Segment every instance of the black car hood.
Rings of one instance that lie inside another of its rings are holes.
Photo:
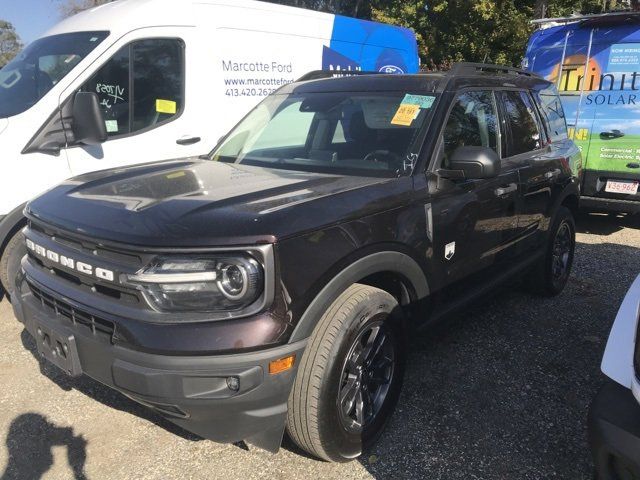
[[[26,209],[28,216],[65,230],[108,241],[148,247],[237,245],[270,242],[347,220],[356,215],[361,215],[375,204],[380,208],[378,194],[362,195],[362,188],[378,185],[382,187],[395,179],[331,175],[265,168],[195,159],[187,159],[90,173],[67,181],[30,202]]]

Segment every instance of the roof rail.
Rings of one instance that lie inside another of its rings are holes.
[[[298,82],[321,79],[365,75],[383,75],[387,73],[381,72],[372,71],[352,70],[314,70],[316,71],[311,71],[305,74],[296,80]]]
[[[520,75],[530,77],[538,77],[538,75],[532,72],[513,67],[501,65],[479,63],[463,62],[453,63],[452,68],[446,72],[447,76],[466,74],[474,74],[480,72],[489,72],[506,74],[511,75]]]
[[[608,19],[612,20],[619,19],[623,20],[629,17],[633,17],[640,16],[640,11],[635,11],[630,10],[626,11],[619,11],[596,14],[576,15],[565,17],[535,19],[530,21],[531,24],[538,25],[543,25],[549,23],[553,23],[564,24],[581,21],[604,19]]]

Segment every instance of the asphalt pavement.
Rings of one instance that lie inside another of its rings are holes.
[[[592,479],[592,466],[586,440],[586,419],[589,402],[603,381],[599,366],[607,336],[621,300],[640,269],[640,216],[625,218],[591,216],[579,218],[575,266],[568,288],[558,297],[546,300],[531,296],[515,283],[486,303],[413,338],[405,386],[397,410],[379,443],[359,459],[347,464],[330,464],[307,457],[287,439],[277,455],[241,445],[220,445],[186,433],[123,396],[85,377],[74,380],[36,359],[34,343],[17,322],[6,299],[0,302],[0,435],[0,470],[3,479],[59,479],[78,478],[101,479],[392,479]]]

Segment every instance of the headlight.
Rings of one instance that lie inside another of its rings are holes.
[[[125,282],[135,285],[155,308],[162,311],[197,311],[204,312],[240,310],[254,303],[264,290],[264,275],[262,265],[249,255],[239,254],[238,255],[183,257],[160,257],[155,259],[152,264],[133,275],[126,275]]]

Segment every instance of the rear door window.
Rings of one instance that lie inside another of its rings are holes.
[[[166,39],[146,39],[130,43],[121,49],[81,87],[81,91],[95,92],[98,96],[107,131],[110,138],[139,132],[160,125],[178,116],[184,106],[184,43],[178,39]]]
[[[504,91],[500,93],[505,112],[505,115],[508,128],[506,145],[507,151],[507,157],[513,156],[537,150],[541,148],[541,134],[539,128],[538,122],[531,99],[527,92],[523,91]]]

